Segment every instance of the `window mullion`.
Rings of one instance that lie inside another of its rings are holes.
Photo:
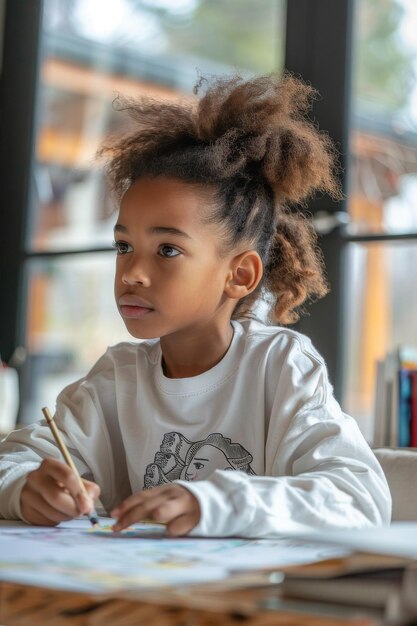
[[[24,252],[31,186],[34,145],[36,96],[39,67],[39,50],[42,15],[42,0],[7,0],[5,7],[2,74],[0,84],[0,171],[2,211],[2,221],[0,255],[0,267],[7,269],[0,272],[0,289],[2,305],[0,309],[0,351],[3,359],[9,359],[16,346],[23,341],[24,283]]]
[[[321,129],[327,131],[335,142],[341,157],[341,168],[340,178],[343,190],[347,189],[348,144],[350,119],[351,79],[351,55],[353,0],[289,0],[287,6],[287,23],[285,68],[299,75],[319,91],[321,97],[314,105],[313,114]],[[337,227],[330,233],[319,237],[331,290],[330,294],[311,308],[310,316],[305,316],[295,327],[310,336],[327,361],[330,377],[335,387],[335,394],[340,400],[343,387],[343,338],[344,334],[343,315],[343,281],[344,277],[343,260],[344,241],[342,227]],[[347,200],[337,202],[326,196],[312,200],[307,209],[311,212],[323,211],[334,212],[347,210]]]

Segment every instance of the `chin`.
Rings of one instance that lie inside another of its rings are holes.
[[[127,329],[131,336],[137,339],[142,340],[152,339],[156,339],[160,338],[160,334],[151,331],[147,332],[143,331],[144,332],[134,331],[133,331],[128,328],[129,329]]]
[[[150,339],[155,339],[160,337],[160,335],[156,329],[152,329],[138,328],[132,324],[125,320],[124,321],[127,330],[131,336],[137,339],[143,340]]]

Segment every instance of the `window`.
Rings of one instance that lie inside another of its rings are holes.
[[[347,256],[349,272],[346,297],[346,331],[344,408],[355,416],[366,435],[371,439],[376,369],[376,361],[398,344],[417,345],[417,324],[415,316],[415,296],[417,248],[417,95],[416,82],[417,60],[417,4],[412,0],[358,0],[354,25],[353,102],[349,204],[350,224],[347,235],[348,245]]]
[[[238,71],[245,75],[268,72],[283,67],[285,15],[283,0],[264,0],[260,4],[247,0],[239,0],[239,20],[236,19],[236,0],[82,0],[44,0],[41,34],[41,62],[37,101],[38,121],[35,134],[34,182],[30,205],[31,209],[25,251],[25,273],[27,289],[26,337],[28,356],[24,373],[24,399],[20,420],[30,422],[37,418],[41,406],[48,404],[53,408],[56,395],[64,385],[85,374],[107,346],[118,341],[131,339],[117,313],[112,294],[113,254],[110,250],[115,214],[103,175],[95,158],[96,150],[106,135],[126,128],[126,117],[114,111],[112,104],[117,93],[130,96],[147,95],[171,99],[189,97],[199,74],[223,74]]]
[[[373,406],[375,361],[399,341],[416,343],[411,311],[414,249],[417,236],[415,197],[417,150],[415,72],[417,56],[415,0],[293,0],[287,4],[282,0],[126,0],[31,0],[22,12],[20,3],[7,0],[5,51],[11,50],[2,75],[0,142],[9,149],[2,162],[3,212],[11,229],[0,252],[1,292],[9,295],[11,306],[1,308],[0,349],[8,359],[16,342],[25,340],[30,356],[22,373],[25,404],[20,418],[31,422],[42,403],[53,405],[55,394],[66,382],[85,373],[107,344],[128,338],[112,300],[110,278],[114,255],[109,250],[114,219],[112,203],[94,153],[107,132],[118,132],[126,122],[123,115],[115,113],[111,105],[116,92],[131,95],[149,94],[167,98],[190,97],[198,73],[229,73],[238,69],[243,75],[270,71],[286,67],[314,85],[322,96],[314,105],[313,118],[333,137],[341,151],[346,202],[334,203],[328,197],[313,199],[308,208],[315,216],[320,210],[337,216],[330,228],[320,236],[332,293],[312,307],[296,328],[309,335],[326,360],[336,395],[345,410],[357,419],[363,432],[369,436]],[[37,52],[41,51],[37,98],[33,101]],[[26,180],[33,142],[35,146],[31,181]],[[18,254],[16,244],[23,231],[28,235]],[[41,16],[40,47],[35,39],[36,24]],[[35,109],[37,125],[33,134],[30,124]],[[20,310],[14,308],[15,294],[20,293]],[[18,283],[20,268],[24,266],[23,281]],[[26,331],[19,327],[20,320],[25,320]],[[354,75],[350,86],[350,64]]]

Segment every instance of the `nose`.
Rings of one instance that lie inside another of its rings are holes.
[[[121,271],[121,280],[124,285],[135,285],[139,284],[145,287],[150,286],[150,279],[149,272],[146,270],[144,261],[135,255],[126,255],[127,258],[122,260],[126,261],[122,264]]]

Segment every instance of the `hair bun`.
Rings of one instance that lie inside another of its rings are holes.
[[[277,200],[281,202],[299,202],[305,200],[315,189],[326,192],[336,199],[341,197],[339,184],[334,174],[336,155],[332,142],[326,133],[320,132],[307,117],[312,101],[317,95],[317,90],[287,72],[281,77],[274,74],[258,77],[245,81],[241,77],[213,79],[211,82],[200,78],[196,92],[205,81],[208,87],[199,102],[196,114],[196,134],[200,141],[211,144],[214,164],[225,178],[242,172],[250,165],[257,165],[260,173],[273,189]]]

